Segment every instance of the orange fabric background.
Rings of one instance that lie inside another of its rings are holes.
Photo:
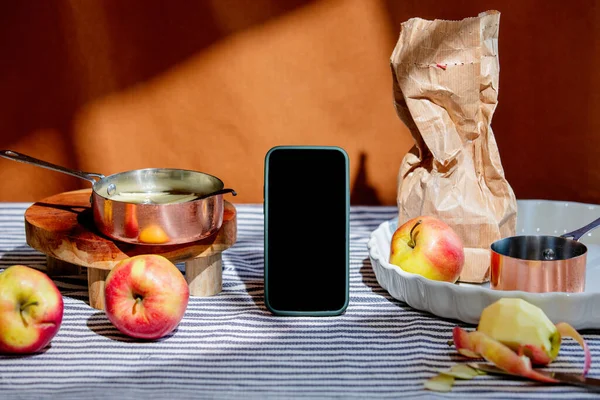
[[[240,196],[226,198],[237,203],[262,202],[264,156],[270,147],[281,144],[340,145],[351,156],[352,204],[395,204],[398,167],[403,156],[414,142],[393,109],[389,59],[399,33],[400,23],[412,17],[459,19],[493,8],[501,12],[499,49],[500,71],[499,104],[492,123],[507,177],[518,198],[544,198],[600,203],[600,172],[597,159],[600,154],[600,84],[598,42],[600,35],[600,8],[594,0],[547,1],[327,0],[221,0],[191,1],[50,0],[1,3],[0,11],[0,146],[72,168],[108,174],[136,168],[167,167],[193,169],[217,175]],[[90,186],[86,181],[0,158],[0,201],[33,201],[66,190]]]

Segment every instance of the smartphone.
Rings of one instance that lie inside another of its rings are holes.
[[[274,314],[293,316],[329,316],[342,314],[346,310],[349,300],[349,157],[342,148],[335,146],[276,146],[268,151],[265,157],[264,180],[264,286],[266,307]]]

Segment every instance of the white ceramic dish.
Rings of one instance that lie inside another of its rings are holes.
[[[519,297],[542,308],[551,320],[556,323],[563,321],[572,325],[577,329],[600,328],[600,228],[590,232],[579,240],[588,247],[586,271],[586,288],[584,293],[532,293],[520,291],[500,291],[490,289],[489,284],[449,283],[429,280],[421,276],[405,272],[388,262],[389,258],[391,237],[397,226],[397,218],[383,223],[371,233],[368,245],[370,260],[378,282],[390,295],[416,309],[429,312],[441,317],[459,320],[471,324],[477,324],[482,310],[488,305],[503,297]],[[542,200],[518,200],[517,235],[534,234],[560,235],[582,227],[600,216],[600,205]]]

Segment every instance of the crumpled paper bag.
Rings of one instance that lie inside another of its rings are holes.
[[[498,149],[491,126],[491,121],[498,99],[499,64],[498,55],[498,36],[500,13],[496,11],[486,11],[475,17],[458,21],[410,19],[402,24],[398,41],[390,59],[393,78],[393,90],[397,114],[411,131],[416,145],[403,157],[398,176],[397,202],[399,210],[399,225],[412,218],[422,215],[433,215],[448,223],[462,239],[465,249],[465,263],[459,282],[489,282],[490,262],[490,246],[493,241],[515,234],[517,205],[515,195],[504,174]]]

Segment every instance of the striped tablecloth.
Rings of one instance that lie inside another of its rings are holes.
[[[468,381],[457,381],[451,393],[441,394],[424,390],[423,381],[462,360],[447,344],[456,321],[444,320],[429,314],[417,311],[391,297],[378,284],[370,265],[366,244],[370,233],[382,222],[396,216],[396,207],[351,207],[350,280],[350,304],[345,315],[334,317],[274,317],[265,309],[263,293],[263,213],[260,205],[238,205],[238,240],[234,246],[223,253],[224,273],[222,294],[208,298],[191,298],[185,316],[174,334],[155,342],[139,342],[119,334],[102,312],[88,306],[86,276],[55,277],[55,282],[63,293],[65,301],[64,321],[50,348],[42,354],[22,357],[0,356],[0,399],[81,399],[278,398],[427,398],[431,397],[482,398],[584,398],[595,396],[586,390],[570,386],[543,386],[537,383],[484,376]],[[26,245],[22,214],[30,204],[20,203],[0,203],[0,269],[17,263],[45,269],[45,256]],[[582,352],[573,341],[567,340],[552,368],[565,372],[578,372],[582,365]],[[600,360],[600,337],[598,332],[584,332],[595,358]],[[600,376],[600,361],[592,367],[591,376]]]

